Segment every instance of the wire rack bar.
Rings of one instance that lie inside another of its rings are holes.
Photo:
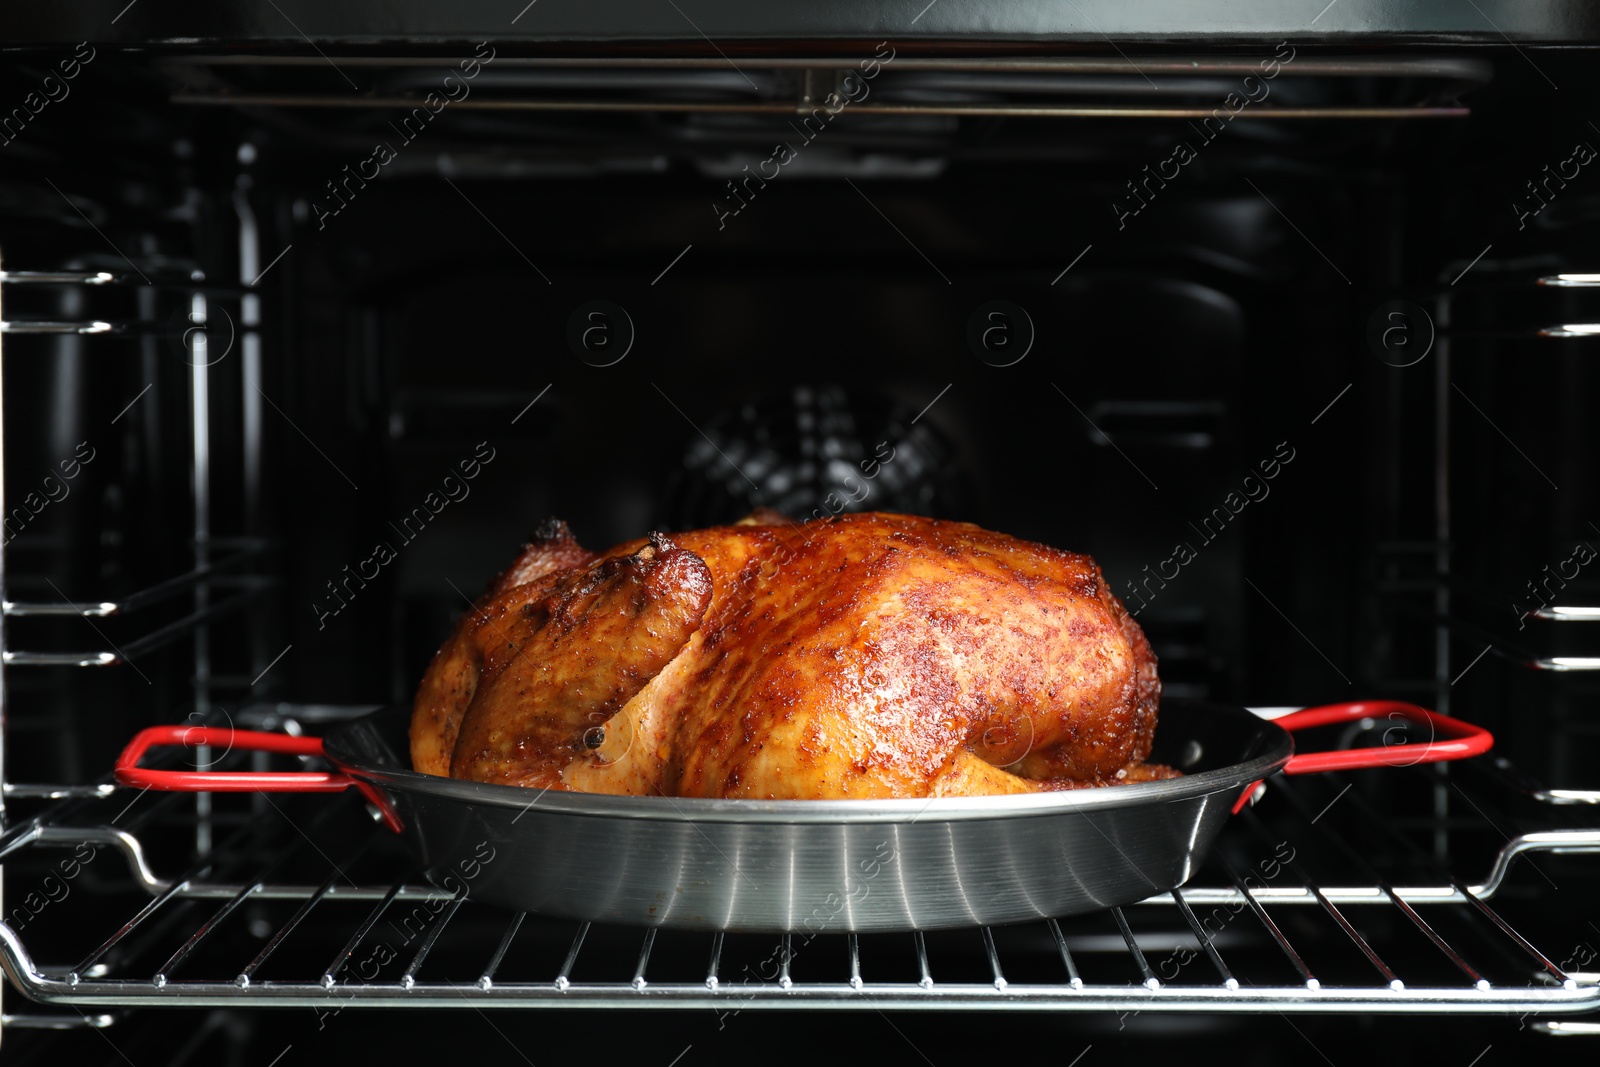
[[[925,936],[923,932],[919,930],[914,932],[914,941],[919,973],[918,987],[927,990],[932,990],[934,983],[929,962]]]
[[[1477,83],[1488,82],[1494,70],[1488,62],[1462,56],[1370,56],[1302,57],[1282,70],[1283,75],[1298,77],[1366,77],[1379,76],[1441,78]],[[959,72],[1062,73],[1097,75],[1127,75],[1129,68],[1125,61],[1085,56],[1013,57],[896,56],[894,70],[955,73]],[[547,69],[724,69],[725,60],[692,56],[595,56],[497,56],[496,66]],[[1253,60],[1212,54],[1188,56],[1158,55],[1138,57],[1139,69],[1147,73],[1185,77],[1259,73],[1259,64]],[[185,66],[252,67],[317,67],[326,61],[318,55],[263,54],[242,52],[175,57],[171,62]],[[762,70],[851,69],[836,57],[753,55],[740,58],[741,68]],[[332,58],[342,66],[389,68],[438,67],[438,56],[343,54]]]
[[[0,283],[11,284],[41,284],[48,285],[69,284],[93,286],[124,283],[132,276],[103,271],[20,271],[0,270]]]
[[[58,1030],[103,1029],[115,1024],[117,1017],[111,1014],[77,1015],[20,1013],[16,1014],[6,1013],[0,1016],[0,1028],[10,1029]]]
[[[437,920],[428,930],[412,959],[400,978],[402,988],[410,989],[415,983],[415,977],[444,930],[460,908],[465,899],[465,895],[459,895],[447,905]]]
[[[1210,935],[1204,928],[1183,895],[1182,891],[1174,889],[1172,896],[1185,920],[1199,942],[1208,958],[1218,973],[1225,987],[1231,989],[1239,989],[1239,983],[1222,959]]]
[[[187,880],[202,871],[215,865],[219,854],[225,854],[235,847],[252,831],[252,827],[241,827],[217,850],[203,856],[165,890],[146,903],[136,914],[69,972],[69,982],[85,974],[153,914],[170,900],[177,897]]]
[[[340,974],[350,961],[356,951],[399,893],[404,883],[396,882],[352,934],[341,950],[324,970],[318,981],[325,989],[333,989]]]
[[[1591,622],[1600,621],[1600,606],[1570,605],[1553,605],[1539,608],[1533,612],[1533,617],[1542,620],[1569,622]]]
[[[1052,934],[1062,962],[1068,976],[1068,986],[1075,990],[1081,990],[1084,984],[1079,974],[1065,937],[1057,920],[1051,919],[1046,922]]]
[[[630,984],[636,990],[643,990],[647,984],[645,975],[651,951],[653,947],[657,933],[657,928],[650,928],[646,930]]]
[[[242,889],[213,914],[156,972],[153,981],[158,987],[166,984],[174,973],[212,932],[234,912],[259,887],[259,883]]]
[[[1488,980],[1436,931],[1408,901],[1374,870],[1362,852],[1353,846],[1343,833],[1331,826],[1323,826],[1320,831],[1323,837],[1334,845],[1348,863],[1371,878],[1384,897],[1405,915],[1408,920],[1478,988],[1488,989]],[[1364,817],[1368,825],[1375,825],[1392,839],[1404,845],[1404,839],[1375,811],[1358,792],[1352,793],[1353,783],[1347,783],[1339,795],[1339,800],[1351,795],[1350,807]],[[1298,788],[1291,786],[1282,791],[1288,802],[1310,826],[1315,826],[1321,814],[1313,814]]]
[[[991,927],[984,926],[981,931],[986,954],[993,976],[994,985],[997,989],[1004,990],[1009,984],[1005,977]]]
[[[1424,935],[1430,942],[1449,958],[1452,962],[1478,989],[1489,989],[1489,982],[1474,968],[1408,903],[1387,886],[1382,886],[1386,895]]]
[[[6,798],[64,799],[75,798],[103,798],[113,795],[117,787],[114,783],[102,783],[86,785],[73,785],[38,783],[4,783],[3,794]]]
[[[715,991],[718,987],[720,981],[719,976],[720,962],[724,944],[725,935],[719,931],[713,935],[705,983],[708,989]],[[852,957],[852,979],[859,975],[859,963],[856,953],[856,943],[854,935],[850,935],[850,946]]]
[[[1272,939],[1301,976],[1306,988],[1315,991],[1320,989],[1320,983],[1298,952],[1249,887],[1244,884],[1237,873],[1229,866],[1229,875],[1249,905],[1251,911]]]
[[[225,572],[260,553],[262,547],[258,545],[235,553],[214,563],[200,565],[184,573],[158,582],[115,600],[79,601],[5,601],[0,608],[7,617],[39,616],[76,616],[103,618],[125,614],[173,597],[207,578]]]
[[[579,927],[553,984],[558,991],[563,991],[569,987],[570,983],[569,977],[575,964],[591,925],[589,922],[582,922]]]
[[[1498,913],[1485,902],[1468,891],[1467,896],[1479,911],[1529,955],[1557,982],[1567,988],[1576,988],[1576,982],[1502,918]]]
[[[849,109],[855,115],[919,115],[985,117],[1154,119],[1203,120],[1211,116],[1215,107],[1123,106],[925,103],[909,104],[856,104]],[[455,106],[469,110],[546,112],[775,114],[791,115],[808,113],[811,107],[800,108],[793,102],[722,102],[700,101],[505,98],[464,100]],[[340,97],[298,93],[240,93],[190,92],[173,95],[172,103],[191,106],[331,108],[338,109],[380,108],[403,111],[421,105],[422,99],[404,96]],[[1409,106],[1263,107],[1236,113],[1254,120],[1352,120],[1461,118],[1471,116],[1470,107],[1414,105]]]
[[[788,933],[783,933],[780,938],[780,968],[778,976],[778,981],[781,988],[786,989],[791,988],[793,984],[790,972],[793,952],[792,947],[792,936]]]
[[[90,667],[113,666],[131,662],[138,656],[154,651],[181,638],[203,623],[244,607],[267,585],[264,580],[250,588],[153,630],[110,651],[44,652],[6,649],[3,654],[3,663],[8,666],[49,666]]]
[[[0,270],[0,282],[7,285],[100,287],[107,286],[144,286],[223,296],[240,293],[247,287],[235,285],[207,283],[199,272],[165,272],[153,267],[140,273],[87,270],[36,271],[32,270]]]
[[[526,912],[517,912],[507,927],[484,970],[477,979],[478,988],[486,990],[492,987],[494,977],[519,931],[526,917]],[[563,971],[563,975],[569,972],[576,958],[578,947],[587,928],[578,935]]]
[[[1486,993],[1469,987],[1414,987],[1400,995],[1375,988],[1308,988],[1304,986],[1191,986],[1150,989],[1136,985],[1067,987],[1011,984],[1001,991],[989,983],[941,983],[930,990],[911,983],[821,983],[789,988],[748,986],[709,988],[703,983],[652,983],[637,991],[625,983],[568,983],[558,988],[554,983],[496,983],[488,990],[446,983],[347,983],[337,986],[344,1005],[377,1008],[581,1008],[792,1010],[953,1010],[1205,1012],[1291,1012],[1331,1014],[1582,1013],[1600,1009],[1600,992],[1595,988],[1505,988]],[[259,982],[246,991],[224,982],[172,982],[158,990],[150,983],[81,981],[77,986],[15,967],[11,932],[0,928],[0,948],[8,976],[37,1001],[89,1007],[149,1006],[163,1003],[183,1007],[326,1007],[328,992],[314,983]]]
[[[1122,908],[1111,908],[1110,912],[1141,976],[1145,987],[1152,991],[1159,990],[1161,983],[1152,970],[1142,950],[1136,941]]]
[[[131,324],[98,320],[55,320],[29,319],[0,321],[0,334],[30,335],[119,335],[131,332]]]
[[[248,989],[256,972],[273,956],[282,944],[304,921],[316,905],[325,898],[340,875],[336,872],[310,895],[285,924],[279,929],[262,949],[235,978],[234,983],[237,988]]]

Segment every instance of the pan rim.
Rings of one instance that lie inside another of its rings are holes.
[[[1219,792],[1236,792],[1281,770],[1293,754],[1293,737],[1280,726],[1241,707],[1210,702],[1174,700],[1180,714],[1244,716],[1261,729],[1255,745],[1265,751],[1234,764],[1160,781],[1023,795],[940,798],[803,800],[721,799],[620,795],[558,791],[451,779],[407,769],[371,767],[345,749],[340,741],[374,720],[394,716],[407,709],[385,708],[343,725],[323,739],[327,757],[345,773],[403,794],[421,794],[472,805],[523,810],[551,815],[662,821],[772,824],[933,823],[1058,815],[1179,801]]]

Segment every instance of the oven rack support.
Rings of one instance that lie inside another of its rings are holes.
[[[39,316],[0,315],[0,338],[14,360],[13,341],[30,353],[59,354],[84,337],[116,337],[118,352],[135,354],[150,364],[170,330],[157,322],[151,296],[185,299],[190,323],[203,329],[193,340],[186,331],[180,342],[192,356],[204,356],[204,326],[214,318],[213,302],[234,327],[241,349],[242,412],[238,422],[242,449],[238,475],[245,490],[247,519],[238,535],[217,535],[212,520],[212,393],[227,386],[212,380],[211,361],[185,359],[187,370],[170,372],[187,378],[189,434],[174,455],[188,454],[192,508],[184,523],[192,555],[188,568],[117,597],[72,598],[57,587],[45,596],[36,576],[19,575],[0,547],[0,710],[10,710],[6,675],[12,668],[90,668],[132,665],[143,655],[187,640],[192,649],[194,670],[189,680],[196,714],[211,714],[216,686],[253,686],[273,661],[262,640],[260,622],[247,610],[278,582],[263,560],[271,546],[248,516],[259,513],[262,413],[261,271],[258,225],[242,187],[231,200],[238,224],[237,263],[209,275],[188,257],[141,254],[138,262],[123,256],[127,269],[85,269],[81,264],[104,260],[103,254],[67,257],[54,269],[0,269],[0,289],[9,305],[19,290],[42,290],[68,298],[66,310]],[[9,714],[0,714],[0,828],[6,827],[6,803],[13,799],[92,799],[103,795],[109,783],[63,785],[14,782],[5,758]],[[76,616],[83,618],[100,639],[99,646],[43,649],[20,646],[13,619]],[[212,623],[241,616],[250,632],[250,667],[238,679],[212,674]],[[133,306],[108,321],[84,312],[79,296],[94,290],[122,290],[134,297]],[[209,847],[211,796],[195,797],[194,843],[201,851]],[[148,622],[114,643],[94,621],[137,614]],[[112,427],[156,383],[151,380],[111,422]],[[152,608],[182,607],[150,620]],[[64,191],[61,198],[80,215],[83,211]],[[237,302],[237,319],[224,305]],[[4,497],[4,474],[0,471],[0,498]]]

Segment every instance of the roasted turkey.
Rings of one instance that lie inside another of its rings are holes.
[[[763,510],[737,524],[649,537],[594,554],[578,546],[565,524],[550,520],[465,617],[432,662],[416,695],[410,739],[416,770],[476,781],[613,794],[772,799],[905,798],[1023,793],[1167,777],[1177,772],[1148,763],[1161,689],[1151,646],[1090,558],[959,523],[875,512],[797,523]]]

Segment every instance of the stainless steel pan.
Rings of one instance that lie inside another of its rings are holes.
[[[903,800],[771,801],[628,797],[526,789],[449,779],[413,772],[405,755],[408,710],[386,710],[343,726],[323,739],[186,726],[154,727],[137,736],[118,760],[117,777],[124,785],[195,791],[334,791],[357,787],[408,840],[436,883],[480,900],[528,911],[586,920],[733,931],[883,931],[995,924],[1078,913],[1129,903],[1183,884],[1195,871],[1222,825],[1258,782],[1272,775],[1465,758],[1492,746],[1488,732],[1409,704],[1368,702],[1309,709],[1273,722],[1234,706],[1164,700],[1152,759],[1184,770],[1177,779],[1022,796]],[[328,757],[334,772],[212,772],[157,770],[138,766],[147,748],[185,743]],[[1295,756],[1290,729],[1388,717],[1426,726],[1429,741]]]

